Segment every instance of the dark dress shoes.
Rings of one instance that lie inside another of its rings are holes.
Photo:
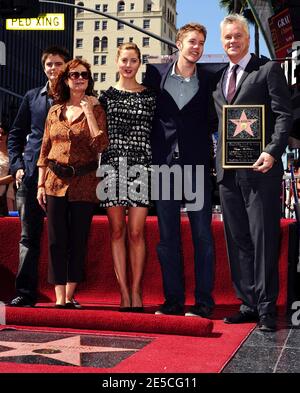
[[[243,323],[256,322],[258,321],[258,317],[257,313],[253,312],[242,312],[240,311],[235,314],[231,316],[227,317],[224,318],[224,323],[231,324],[238,324]]]
[[[11,301],[8,305],[12,307],[34,307],[35,303],[22,296],[18,296],[11,300]]]
[[[190,308],[190,311],[185,313],[185,316],[193,316],[207,318],[212,314],[213,308],[202,304],[196,303],[195,305]]]
[[[259,329],[262,331],[268,332],[272,332],[276,331],[276,318],[274,314],[268,313],[267,314],[261,315],[259,319]]]
[[[184,306],[178,303],[171,303],[167,301],[161,306],[160,306],[159,310],[154,313],[157,315],[184,315]]]

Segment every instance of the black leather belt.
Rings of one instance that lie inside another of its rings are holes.
[[[62,165],[52,160],[49,160],[48,165],[51,171],[55,173],[58,177],[63,178],[67,178],[75,176],[83,176],[92,171],[97,169],[98,167],[98,162],[96,161],[91,162],[83,166],[76,167],[69,165]]]

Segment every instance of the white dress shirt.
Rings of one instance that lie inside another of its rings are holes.
[[[251,54],[247,53],[238,63],[236,63],[239,67],[237,68],[236,75],[236,86],[237,86],[243,74],[243,73],[251,58]],[[222,86],[225,97],[227,97],[227,95],[229,84],[230,77],[232,73],[232,69],[236,65],[230,61],[229,66],[227,69],[225,76],[223,80],[223,86]]]

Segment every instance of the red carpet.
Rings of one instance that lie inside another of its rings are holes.
[[[71,328],[101,330],[153,333],[172,334],[187,336],[206,336],[212,332],[213,324],[211,320],[202,318],[189,318],[182,316],[166,316],[150,314],[122,313],[116,311],[94,310],[59,310],[52,308],[41,307],[37,308],[20,308],[6,307],[6,324],[13,325],[40,326]]]
[[[119,304],[119,294],[112,264],[107,217],[102,216],[94,217],[89,240],[89,248],[86,267],[86,280],[78,289],[78,300],[88,303]],[[20,235],[20,227],[19,218],[0,218],[0,275],[1,279],[0,300],[9,300],[14,294],[14,280],[18,265],[18,243]],[[156,247],[159,237],[156,217],[148,217],[146,228],[147,252],[147,259],[144,277],[144,301],[146,305],[154,305],[163,302],[162,288],[160,268],[156,253]],[[230,305],[238,303],[232,286],[226,253],[223,229],[223,223],[215,220],[212,225],[215,245],[216,264],[215,269],[216,273],[214,291],[215,302],[219,305]],[[183,216],[182,225],[182,238],[185,263],[186,300],[188,305],[194,303],[193,294],[194,289],[193,268],[193,250],[191,246],[191,234],[187,218]],[[292,220],[281,220],[281,231],[282,239],[279,265],[280,275],[280,291],[278,301],[278,305],[285,305],[287,300],[288,238],[288,227]],[[45,224],[42,242],[42,249],[40,261],[40,300],[45,302],[54,300],[54,291],[47,281],[47,229]]]
[[[149,373],[166,373],[181,372],[196,373],[219,372],[234,354],[253,328],[254,324],[236,325],[225,325],[221,319],[228,314],[224,309],[224,305],[237,307],[238,302],[235,296],[230,277],[223,231],[223,223],[215,220],[212,225],[216,256],[214,297],[218,308],[213,316],[213,329],[210,321],[189,317],[156,316],[149,314],[126,314],[113,311],[119,305],[119,292],[113,269],[110,247],[107,217],[96,216],[93,220],[89,241],[89,248],[86,264],[86,281],[80,285],[76,294],[77,299],[88,306],[83,310],[58,310],[45,307],[45,303],[54,302],[54,290],[47,282],[47,229],[45,224],[42,241],[42,248],[39,269],[39,294],[44,307],[33,309],[19,309],[7,308],[7,324],[32,326],[32,329],[51,330],[75,331],[74,328],[81,329],[81,334],[107,335],[111,334],[134,337],[153,338],[153,341],[115,366],[110,368],[92,367],[51,366],[13,363],[0,361],[0,372],[57,372],[93,373],[97,372],[130,373],[138,372]],[[0,300],[9,300],[14,294],[15,275],[18,267],[18,243],[20,235],[20,224],[18,218],[0,218],[0,275],[1,279]],[[147,259],[144,277],[144,301],[147,311],[153,312],[163,300],[160,268],[155,251],[159,236],[156,217],[148,217],[146,227]],[[185,265],[186,303],[192,305],[194,288],[193,273],[193,254],[190,230],[187,218],[183,216],[182,225],[182,236]],[[277,305],[285,306],[287,301],[288,264],[289,220],[281,220],[281,248],[279,265],[280,277],[280,292]],[[198,337],[203,333],[207,337]]]
[[[0,361],[0,373],[87,373],[198,373],[220,373],[228,361],[234,354],[253,329],[253,324],[235,325],[237,326],[227,325],[220,321],[214,321],[214,331],[207,337],[196,337],[157,335],[139,335],[132,333],[125,333],[119,336],[130,338],[136,337],[144,339],[151,338],[151,342],[135,353],[128,357],[117,365],[113,367],[106,368],[70,366],[59,366],[35,364],[28,364],[5,362]],[[115,334],[114,332],[79,331],[74,329],[66,329],[32,328],[32,331],[56,332],[71,333],[74,335],[85,335],[92,334],[96,336]],[[29,328],[25,328],[24,332],[27,332]],[[14,344],[9,344],[11,348]]]

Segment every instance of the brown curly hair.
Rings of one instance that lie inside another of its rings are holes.
[[[91,67],[89,63],[84,60],[76,58],[77,59],[73,59],[66,64],[66,68],[60,72],[52,90],[51,95],[56,103],[60,104],[66,102],[70,97],[70,91],[69,87],[65,82],[68,78],[69,72],[75,68],[80,65],[84,66],[87,70],[89,77],[88,81],[88,85],[85,93],[89,96],[95,96],[94,89],[93,91],[94,86],[94,82],[92,78]]]
[[[9,131],[9,129],[6,123],[5,123],[1,121],[0,122],[0,127],[3,131],[2,130],[2,135],[8,135]]]
[[[186,34],[192,31],[196,31],[199,33],[203,34],[205,40],[206,40],[207,32],[206,27],[203,25],[198,23],[192,22],[190,22],[181,27],[177,32],[176,37],[176,42],[179,41],[181,41]]]

